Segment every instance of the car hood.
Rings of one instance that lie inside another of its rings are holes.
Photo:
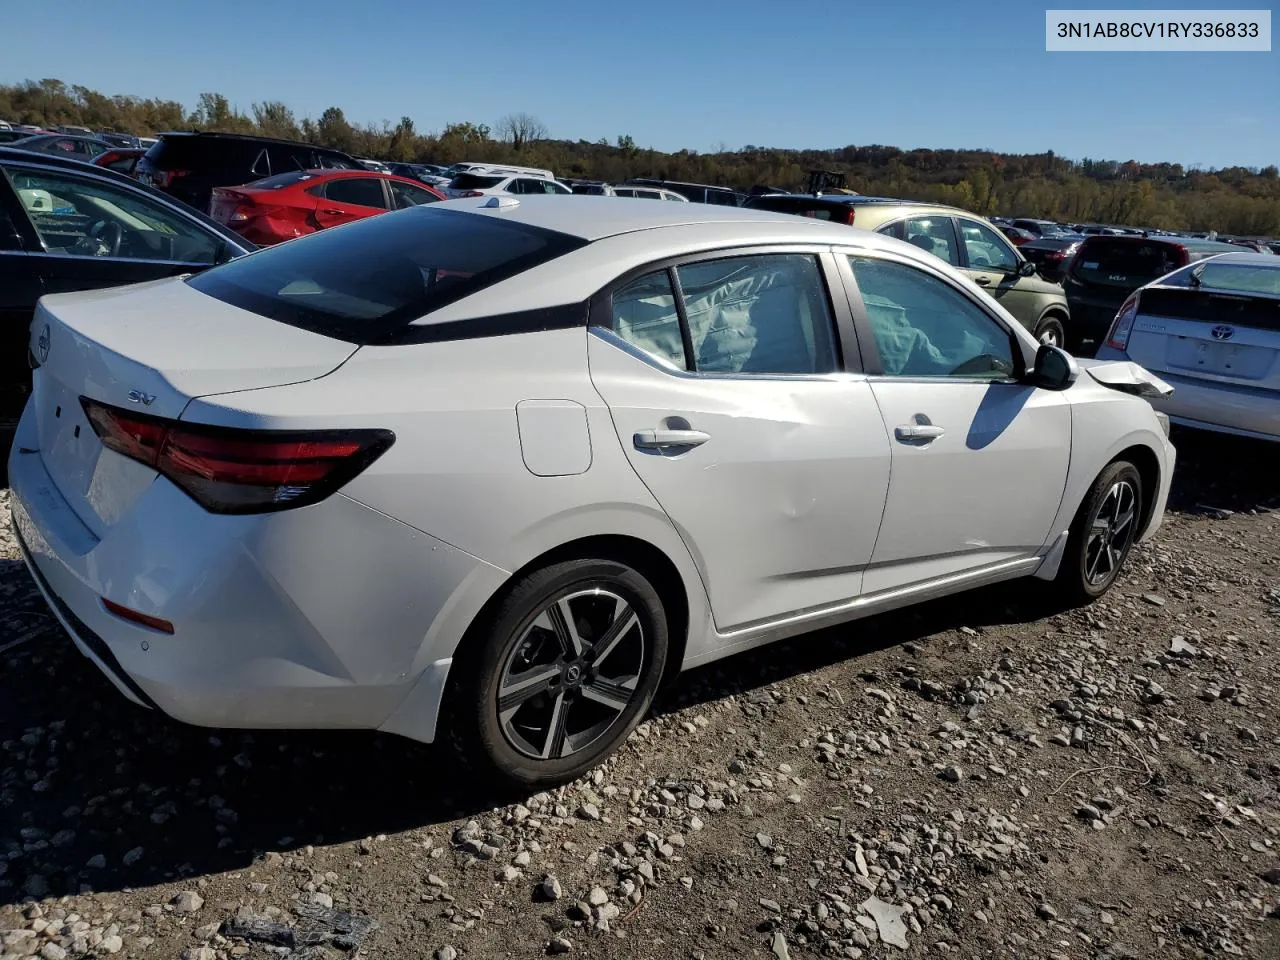
[[[1099,383],[1109,388],[1148,399],[1167,397],[1173,393],[1175,388],[1132,361],[1117,361],[1090,359],[1078,359],[1077,363],[1081,369]]]

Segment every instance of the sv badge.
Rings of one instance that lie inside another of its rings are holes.
[[[129,390],[127,398],[130,402],[142,404],[149,407],[156,399],[156,395],[146,393],[140,390]]]

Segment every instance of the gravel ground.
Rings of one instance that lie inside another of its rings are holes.
[[[7,535],[7,490],[0,499],[0,730],[0,952],[3,956],[185,958],[496,958],[568,953],[614,958],[843,957],[926,956],[1049,958],[1280,957],[1280,620],[1280,451],[1260,445],[1182,434],[1174,503],[1159,536],[1135,553],[1115,591],[1088,609],[1054,613],[1027,584],[1006,585],[800,638],[686,674],[617,756],[581,783],[537,797],[477,797],[436,751],[394,738],[359,734],[265,734],[186,728],[129,705],[71,645],[45,610]]]

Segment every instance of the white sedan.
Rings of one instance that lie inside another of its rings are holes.
[[[14,523],[33,577],[75,642],[129,699],[192,724],[239,727],[380,729],[428,742],[446,733],[479,770],[534,788],[574,779],[610,753],[644,716],[660,683],[684,669],[781,638],[964,589],[1028,575],[1052,582],[1069,602],[1087,602],[1112,586],[1131,547],[1160,526],[1174,461],[1165,422],[1144,398],[1168,389],[1133,363],[1089,364],[1037,343],[993,300],[940,260],[892,238],[796,217],[702,204],[638,204],[608,197],[455,200],[376,217],[261,251],[196,276],[43,299],[31,327],[34,387],[9,462]]]

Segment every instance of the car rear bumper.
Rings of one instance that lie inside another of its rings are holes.
[[[23,427],[9,463],[13,523],[27,563],[49,606],[78,646],[128,699],[194,725],[245,728],[378,728],[394,715],[396,732],[430,739],[443,683],[439,663],[446,664],[475,611],[507,577],[503,571],[339,494],[311,507],[259,517],[218,517],[207,513],[162,478],[155,482],[132,515],[98,538],[84,526],[48,476],[39,453],[19,453]],[[172,635],[124,620],[107,611],[103,598],[174,624]],[[403,704],[412,691],[415,715],[405,718]]]

